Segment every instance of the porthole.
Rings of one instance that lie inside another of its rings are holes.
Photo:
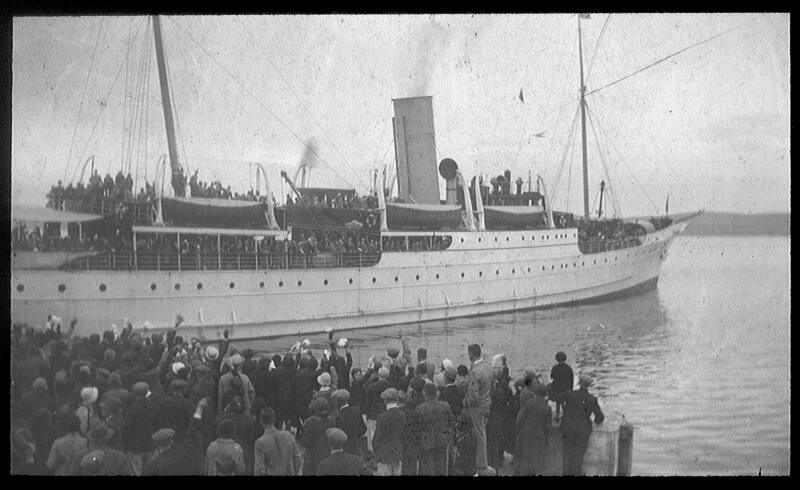
[[[263,281],[259,283],[259,287],[262,288],[266,287],[265,286],[265,284]]]
[[[150,285],[150,289],[154,291],[157,287],[155,283],[153,283]]]
[[[545,266],[542,266],[542,271],[545,271]]]
[[[527,269],[528,274],[529,273],[531,272],[531,268],[529,266]]]
[[[439,276],[438,272],[435,276],[435,277],[438,281],[439,278]]]
[[[105,284],[100,284],[99,287],[99,291],[101,292],[105,292],[107,288]]]
[[[460,241],[462,244],[464,242],[464,238],[461,238]]]
[[[18,292],[23,292],[24,290],[24,285],[20,284],[18,284],[17,289]]]
[[[577,263],[573,263],[573,267],[577,267]]]
[[[201,283],[197,283],[197,286],[196,286],[198,290],[202,290],[203,286],[203,284]]]
[[[515,274],[515,269],[512,269],[512,274]]]
[[[479,243],[482,242],[482,238],[478,238],[478,241]]]
[[[586,265],[585,264],[585,262],[582,262],[582,266]]]
[[[509,241],[510,239],[510,237],[506,237],[506,241]]]
[[[551,270],[554,270],[554,265],[551,265]]]
[[[419,280],[420,276],[418,275],[416,275],[416,280]]]
[[[607,258],[605,258],[604,261],[605,262],[607,263]]]
[[[596,260],[593,260],[593,264],[596,265],[597,264]]]
[[[465,273],[462,272],[461,274],[461,278],[464,278],[465,277]]]
[[[398,276],[395,276],[394,279],[395,282],[398,282]]]
[[[297,286],[299,287],[303,286],[301,285],[303,284],[301,280],[297,282]]]
[[[482,271],[479,271],[479,277],[482,277]]]
[[[498,240],[497,236],[496,238],[495,236],[494,241],[497,242]]]
[[[535,240],[535,236],[531,236],[531,240]]]
[[[328,281],[326,278],[323,282],[324,285],[328,285]]]
[[[499,270],[496,270],[496,275],[499,275]]]
[[[372,281],[373,284],[376,283],[376,277],[374,277],[373,276]]]
[[[349,280],[349,284],[353,284],[353,280],[351,277]]]
[[[521,238],[523,242],[525,239],[525,237],[523,236]]]
[[[66,288],[66,286],[62,284],[58,286],[58,291],[60,292],[64,292]]]
[[[283,287],[284,285],[283,281],[279,281],[279,287]],[[351,281],[352,283],[352,280]]]
[[[179,283],[177,283],[174,285],[174,289],[176,290],[180,290],[181,287]]]
[[[235,283],[234,282],[230,282],[232,283],[229,283],[229,288],[232,289],[235,287]]]

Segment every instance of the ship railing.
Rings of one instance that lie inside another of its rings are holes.
[[[55,207],[64,211],[78,212],[99,215],[109,217],[114,217],[120,220],[132,221],[138,224],[149,224],[151,221],[152,211],[152,202],[132,201],[100,197],[93,198],[71,199],[62,199]]]
[[[641,245],[641,239],[636,237],[630,237],[626,238],[614,239],[590,238],[583,238],[579,239],[579,248],[582,253],[587,254],[599,253],[604,252],[634,247]]]
[[[257,253],[210,253],[190,252],[186,253],[164,252],[111,252],[84,256],[65,265],[64,269],[75,270],[110,270],[131,271],[140,270],[163,271],[253,270],[316,269],[320,268],[367,267],[377,264],[381,257],[380,253],[355,252],[329,253],[314,255],[263,252]]]

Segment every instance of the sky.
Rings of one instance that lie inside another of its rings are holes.
[[[578,21],[582,28],[587,91],[602,89],[586,97],[590,203],[595,210],[600,180],[607,180],[613,215],[632,216],[663,213],[667,194],[671,213],[699,210],[754,213],[790,211],[789,14],[595,14],[580,20],[575,14],[174,16],[160,17],[182,163],[205,181],[218,179],[242,193],[257,185],[250,162],[261,162],[267,170],[272,192],[280,199],[289,189],[278,177],[282,169],[293,175],[309,146],[315,149],[309,185],[369,189],[370,170],[387,168],[395,174],[391,123],[393,98],[433,95],[437,159],[453,158],[467,179],[479,173],[494,176],[509,168],[513,178],[541,175],[557,209],[582,214],[580,127],[575,125],[579,94]],[[12,204],[42,206],[48,189],[59,180],[78,182],[84,162],[94,155],[95,168],[102,173],[130,170],[139,187],[154,179],[157,159],[168,151],[152,37],[148,17],[15,17],[12,59]],[[726,33],[610,86],[601,88],[673,53],[724,32]]]

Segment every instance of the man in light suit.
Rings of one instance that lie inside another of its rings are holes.
[[[488,464],[486,430],[491,403],[491,392],[494,376],[492,367],[482,358],[481,347],[477,344],[469,344],[468,349],[468,355],[471,362],[471,368],[468,375],[467,393],[464,400],[463,410],[470,418],[473,424],[473,431],[477,440],[476,457],[476,464],[478,475],[487,475],[493,473]]]
[[[294,476],[299,472],[302,462],[302,456],[296,442],[295,438],[290,432],[279,430],[274,426],[276,417],[274,410],[266,406],[260,413],[260,421],[264,431],[263,435],[255,442],[254,447],[255,458],[254,471],[255,476],[269,475],[274,476]]]

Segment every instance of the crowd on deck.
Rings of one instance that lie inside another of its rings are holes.
[[[145,187],[140,189],[139,193],[134,196],[133,183],[133,178],[130,172],[126,175],[120,170],[113,179],[109,173],[103,178],[96,169],[85,186],[81,180],[75,186],[71,181],[65,188],[60,180],[47,194],[47,207],[58,209],[63,209],[67,201],[79,203],[72,207],[78,210],[89,205],[94,201],[105,199],[117,201],[137,202],[147,202],[155,198],[155,189],[149,182],[145,182]]]
[[[511,380],[506,355],[498,354],[487,360],[476,343],[467,347],[471,366],[456,365],[447,358],[435,365],[419,347],[415,364],[406,341],[400,336],[401,348],[389,347],[385,356],[371,356],[365,370],[353,365],[346,338],[335,339],[329,330],[327,348],[316,354],[307,339],[272,357],[236,348],[226,334],[214,346],[180,335],[181,317],[165,335],[128,325],[85,337],[75,335],[76,320],[62,330],[61,320],[51,316],[44,327],[13,326],[11,336],[12,373],[11,474],[44,475],[493,475],[503,464],[504,452],[513,455],[512,469],[516,475],[542,474],[553,421],[561,424],[564,474],[579,474],[591,427],[591,413],[596,424],[604,420],[596,398],[587,392],[591,377],[579,376],[579,389],[573,390],[574,376],[564,354],[558,352],[548,385],[529,367],[521,379]],[[548,401],[555,401],[556,419]]]
[[[322,198],[316,195],[309,196],[307,195],[300,197],[292,197],[292,194],[287,194],[286,199],[287,205],[299,205],[304,204],[310,207],[319,207],[343,209],[350,209],[369,210],[378,208],[378,200],[377,195],[360,196],[357,191],[352,194],[348,193],[337,193],[337,195],[331,198],[324,197]]]

